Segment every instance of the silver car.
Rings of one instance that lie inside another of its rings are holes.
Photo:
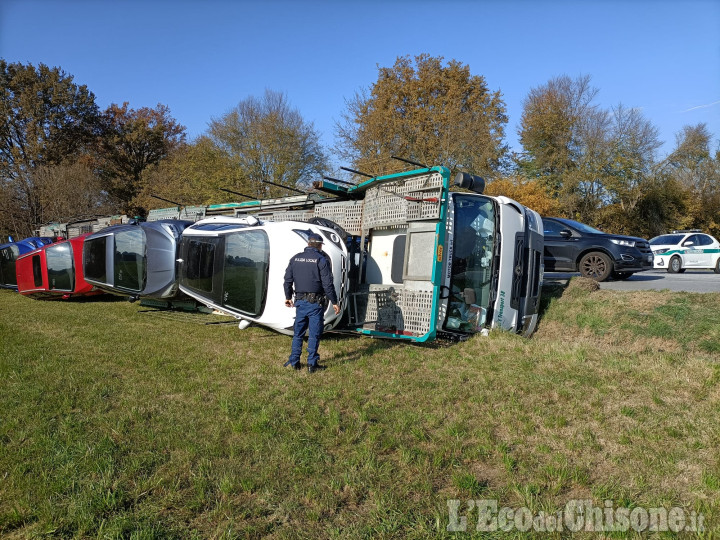
[[[177,251],[183,230],[193,223],[189,221],[173,220],[156,221],[112,226],[86,237],[83,250],[83,269],[86,281],[109,293],[136,298],[144,297],[166,299],[175,296],[177,292]]]

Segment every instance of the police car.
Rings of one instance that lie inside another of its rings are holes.
[[[180,250],[180,290],[207,306],[240,319],[239,327],[243,329],[252,324],[264,326],[284,334],[292,335],[296,309],[286,307],[283,286],[285,272],[291,257],[306,249],[309,234],[319,234],[324,238],[323,251],[331,263],[335,287],[341,311],[337,316],[330,304],[325,311],[324,320],[326,330],[335,327],[340,321],[346,303],[348,256],[347,248],[340,236],[331,228],[309,223],[289,221],[280,222],[262,221],[252,216],[240,217],[214,216],[197,222],[184,230]]]
[[[649,242],[654,254],[654,268],[665,269],[671,273],[681,273],[688,269],[713,269],[716,273],[720,273],[720,242],[715,238],[698,230],[681,230],[655,237]]]

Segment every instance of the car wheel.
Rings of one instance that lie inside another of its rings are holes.
[[[590,252],[582,257],[579,264],[579,270],[582,275],[600,282],[607,280],[610,276],[612,272],[612,263],[606,254],[599,252]]]
[[[719,257],[714,268],[714,272],[720,274],[720,257]]]
[[[619,280],[626,280],[631,277],[634,273],[635,272],[613,272],[613,278]]]
[[[669,260],[667,271],[670,273],[680,273],[682,270],[682,263],[680,257],[674,256]]]

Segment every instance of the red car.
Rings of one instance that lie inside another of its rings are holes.
[[[83,244],[89,233],[71,239],[44,246],[36,250],[21,256],[17,259],[16,268],[18,291],[24,295],[39,299],[44,298],[66,298],[102,294],[104,293],[85,281],[83,271]]]

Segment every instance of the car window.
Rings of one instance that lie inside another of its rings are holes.
[[[683,235],[679,234],[669,234],[665,235],[661,235],[654,238],[648,242],[652,245],[676,245],[680,243],[683,239]]]
[[[696,246],[699,245],[700,237],[700,235],[695,234],[690,236],[685,240],[684,240],[682,244],[683,246],[687,246],[691,244],[692,242],[692,246]]]
[[[702,235],[695,235],[698,237],[698,241],[696,245],[703,246],[708,246],[713,244],[713,240],[710,236],[700,234]]]
[[[262,311],[267,291],[268,266],[270,250],[267,234],[263,231],[248,231],[240,233],[232,233],[226,236],[223,281],[223,304],[253,316],[259,315]]]
[[[194,289],[208,293],[213,292],[213,278],[215,274],[214,262],[215,260],[215,250],[221,239],[216,238],[204,239],[205,238],[197,239],[190,237],[186,242],[186,262],[184,266],[184,271],[185,275],[184,284]]]
[[[106,282],[106,248],[107,236],[103,236],[96,238],[86,240],[84,244],[84,262],[83,266],[84,272],[86,278],[104,283]]]
[[[551,221],[547,220],[543,220],[543,227],[545,235],[556,236],[560,236],[560,232],[568,228],[567,226],[559,222]]]
[[[42,273],[40,256],[35,254],[32,258],[33,276],[34,286],[38,288],[42,287],[43,283],[42,278]]]

